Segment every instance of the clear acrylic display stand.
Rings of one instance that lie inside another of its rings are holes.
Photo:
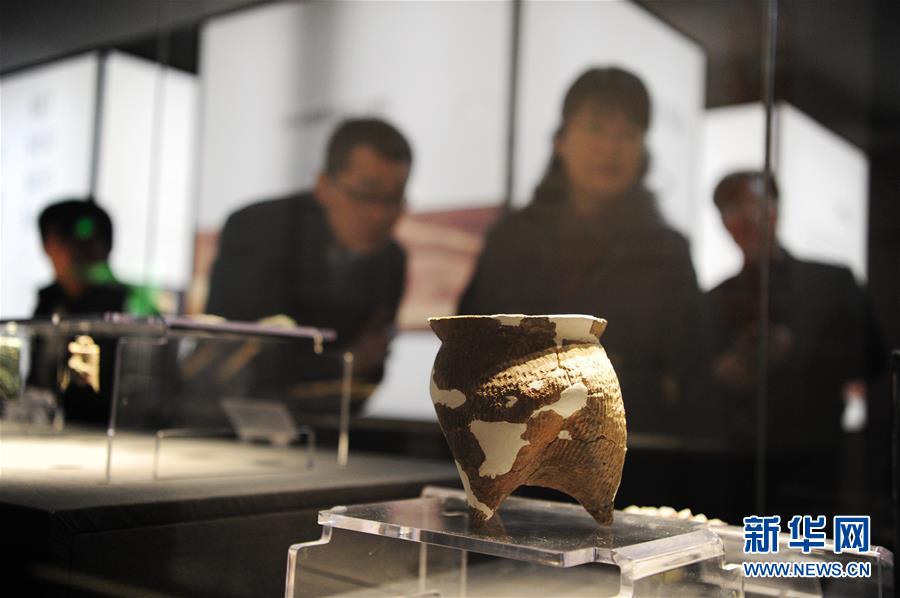
[[[483,527],[471,526],[464,492],[427,486],[420,498],[333,508],[318,514],[323,536],[318,540],[294,545],[289,549],[285,597],[366,596],[446,597],[451,596],[529,597],[534,596],[663,596],[796,597],[851,596],[865,598],[893,597],[893,554],[878,545],[865,552],[847,550],[835,555],[832,541],[807,553],[789,545],[790,536],[780,534],[778,554],[745,555],[743,528],[634,514],[616,511],[612,526],[599,526],[580,505],[512,497],[502,504],[496,516]],[[861,578],[744,578],[742,562],[771,561],[794,563],[869,563],[872,575]]]
[[[740,571],[725,565],[723,541],[708,526],[690,521],[662,519],[616,511],[613,525],[600,527],[580,505],[511,497],[485,528],[471,526],[464,492],[439,488],[427,488],[420,498],[329,509],[318,516],[324,531],[320,540],[294,545],[289,550],[285,597],[305,596],[660,596],[733,596],[741,593]]]
[[[0,321],[0,477],[38,476],[94,482],[132,481],[302,471],[310,468],[317,448],[315,431],[303,418],[333,419],[338,430],[336,458],[338,467],[347,465],[349,450],[349,416],[352,392],[353,354],[324,350],[324,342],[335,340],[334,331],[305,327],[284,327],[249,323],[172,318],[140,318],[108,313],[100,318]],[[82,387],[95,383],[94,393],[85,392],[95,411],[90,422],[63,414],[60,378],[64,375]],[[292,397],[291,389],[317,386],[304,376],[321,368],[334,380],[319,395],[317,406],[310,412],[304,411],[309,399]],[[294,386],[275,387],[272,374],[277,374]],[[39,386],[29,379],[37,372],[43,372]],[[111,376],[96,375],[101,365]]]

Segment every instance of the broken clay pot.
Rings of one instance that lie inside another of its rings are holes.
[[[477,524],[489,520],[506,498],[520,485],[535,485],[557,489],[576,498],[600,524],[612,524],[614,498],[620,482],[626,449],[626,427],[623,403],[617,377],[599,340],[607,321],[584,315],[556,315],[544,316],[496,315],[429,318],[429,323],[442,342],[432,373],[431,395],[439,421],[453,455],[466,492],[472,518]]]

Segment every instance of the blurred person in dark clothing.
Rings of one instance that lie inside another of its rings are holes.
[[[54,282],[39,291],[34,319],[57,317],[94,317],[110,312],[124,312],[133,307],[135,295],[129,287],[118,282],[111,271],[108,261],[113,245],[113,225],[107,212],[90,199],[84,200],[67,200],[52,204],[42,211],[38,223],[44,250],[54,269]],[[83,423],[105,424],[109,415],[114,368],[115,342],[109,340],[96,342],[91,337],[83,335],[76,338],[37,337],[33,339],[31,371],[27,380],[30,386],[58,392],[67,420]]]
[[[714,199],[724,225],[744,256],[743,270],[708,293],[713,311],[715,338],[714,378],[729,422],[729,436],[738,451],[749,453],[755,444],[757,384],[766,383],[766,427],[773,499],[792,493],[834,489],[842,441],[842,417],[846,404],[865,400],[867,384],[882,372],[886,356],[867,295],[847,268],[798,259],[777,242],[775,233],[778,220],[778,190],[775,178],[756,171],[740,171],[725,176],[715,188]],[[766,381],[759,380],[758,361],[759,350],[760,266],[762,260],[768,261],[768,327],[766,347],[767,372]],[[768,219],[769,243],[765,243],[764,218]]]
[[[338,337],[335,348],[354,352],[354,370],[361,382],[374,383],[380,381],[405,280],[405,253],[393,239],[394,228],[405,206],[405,189],[413,157],[409,143],[397,129],[380,119],[351,119],[338,124],[328,143],[324,168],[311,191],[253,204],[229,216],[220,238],[218,255],[211,277],[207,313],[237,320],[255,320],[283,314],[300,324],[335,329]]]
[[[54,282],[39,291],[38,304],[34,313],[35,318],[72,315],[95,315],[107,312],[121,312],[125,310],[129,293],[127,287],[117,282],[108,264],[113,242],[113,229],[111,220],[107,213],[91,200],[68,200],[53,204],[45,208],[39,217],[39,225],[43,248],[51,263],[54,271]]]
[[[706,411],[715,405],[705,397],[709,330],[686,240],[664,222],[644,181],[650,163],[645,141],[651,118],[651,100],[641,79],[619,68],[591,68],[579,76],[565,95],[560,125],[554,137],[550,163],[528,206],[501,219],[491,230],[473,276],[458,307],[461,314],[520,313],[528,314],[583,313],[608,319],[609,326],[601,340],[620,379],[629,431],[677,434],[714,433],[715,424]]]

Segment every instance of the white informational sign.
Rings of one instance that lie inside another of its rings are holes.
[[[96,194],[98,203],[109,211],[115,227],[114,246],[110,264],[117,276],[129,283],[147,283],[169,289],[185,289],[190,281],[193,250],[195,152],[197,99],[195,76],[177,70],[165,68],[156,63],[120,53],[111,53],[105,60],[98,177]]]
[[[505,175],[512,4],[508,2],[307,2],[272,4],[211,20],[202,30],[201,72],[203,76],[202,176],[199,216],[201,230],[218,230],[229,213],[249,203],[310,187],[321,167],[327,138],[337,121],[349,116],[378,115],[394,123],[410,139],[416,159],[407,193],[412,211],[449,209],[496,204],[502,199]]]
[[[850,268],[859,282],[864,282],[867,276],[868,162],[864,152],[790,105],[778,103],[773,120],[773,164],[780,191],[778,237],[781,244],[799,258],[844,266]],[[700,193],[704,197],[700,234],[692,250],[701,287],[708,290],[738,272],[743,264],[743,257],[723,226],[712,199],[715,186],[726,174],[739,170],[761,170],[764,163],[765,110],[760,103],[708,110],[704,129],[704,157],[701,173]]]
[[[697,209],[696,176],[700,157],[699,140],[704,107],[705,81],[705,55],[698,45],[633,3],[618,0],[603,2],[552,2],[528,1],[523,4],[516,140],[514,199],[517,205],[527,204],[551,156],[552,137],[559,124],[563,99],[568,88],[581,73],[590,67],[616,66],[631,71],[642,79],[652,98],[652,120],[647,140],[652,163],[647,185],[656,193],[659,207],[666,220],[689,238],[694,236]]]
[[[94,132],[98,61],[97,54],[87,54],[35,68],[0,79],[0,318],[29,318],[35,308],[38,289],[53,281],[52,269],[43,251],[38,230],[38,216],[44,207],[61,199],[83,198],[89,193]]]

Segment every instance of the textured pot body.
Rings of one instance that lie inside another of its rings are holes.
[[[607,321],[587,316],[566,315],[540,316],[500,315],[433,318],[428,321],[442,342],[432,373],[431,394],[439,421],[457,465],[474,521],[488,521],[506,497],[523,484],[555,488],[577,499],[601,525],[612,523],[614,498],[620,482],[626,449],[625,413],[617,377],[599,341]]]

